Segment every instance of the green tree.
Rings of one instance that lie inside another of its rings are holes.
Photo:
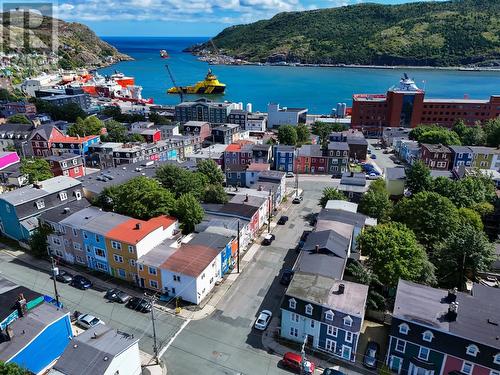
[[[484,145],[486,141],[486,135],[480,122],[477,123],[473,126],[467,126],[463,120],[458,120],[455,124],[452,129],[458,135],[460,139],[462,144],[468,146],[477,146]]]
[[[204,197],[204,202],[207,203],[217,203],[221,204],[223,203],[227,203],[228,199],[228,197],[222,185],[218,184],[215,185],[213,184],[207,186]]]
[[[71,122],[75,122],[79,118],[83,119],[87,117],[87,113],[76,103],[68,103],[61,106],[48,105],[49,113],[54,120],[61,120]]]
[[[418,160],[407,170],[406,185],[412,194],[416,194],[423,191],[429,191],[432,187],[432,178],[430,172],[430,170],[422,161]]]
[[[378,179],[372,182],[368,190],[361,199],[358,208],[358,212],[362,213],[377,219],[381,222],[389,221],[393,206],[392,202],[389,197],[389,194],[386,188],[384,180]]]
[[[448,237],[452,233],[460,227],[460,219],[458,210],[449,199],[433,192],[422,192],[417,194],[410,199],[404,198],[395,205],[392,218],[396,221],[403,223],[413,230],[419,240],[428,250],[432,250],[434,246]]]
[[[157,125],[163,125],[170,124],[171,122],[168,118],[159,114],[155,112],[150,112],[148,116],[148,120],[155,123]]]
[[[208,184],[208,178],[203,174],[199,172],[193,172],[187,171],[174,164],[167,164],[157,169],[156,173],[156,177],[164,187],[174,193],[177,198],[186,193],[190,193],[198,199],[201,200],[204,198],[206,187]]]
[[[317,121],[312,125],[312,134],[319,136],[320,144],[324,147],[328,142],[330,134],[335,131],[342,131],[347,129],[339,124],[333,124]]]
[[[412,129],[409,134],[409,139],[418,141],[420,142],[421,137],[427,132],[436,130],[438,131],[442,129],[443,128],[438,125],[418,125],[418,126]]]
[[[67,134],[71,136],[82,136],[97,135],[101,134],[101,131],[104,126],[103,122],[95,116],[89,116],[83,120],[80,118],[77,119],[75,123],[68,128]]]
[[[203,208],[201,206],[197,198],[191,194],[187,193],[180,196],[176,203],[175,208],[175,215],[179,220],[181,222],[183,233],[187,234],[193,232],[196,225],[202,221],[204,214]]]
[[[8,123],[25,124],[31,124],[31,122],[27,117],[26,115],[22,114],[15,114],[9,117],[8,117],[7,121]]]
[[[329,200],[347,200],[347,198],[344,193],[335,188],[331,187],[325,187],[323,191],[322,196],[319,201],[319,205],[324,208]]]
[[[450,287],[457,287],[462,290],[465,284],[466,278],[474,280],[478,272],[488,270],[495,258],[493,245],[488,240],[485,233],[471,225],[463,225],[459,231],[455,231],[447,240],[442,242],[437,248],[435,265],[436,263],[440,282],[443,286]]]
[[[140,134],[134,133],[130,134],[129,134],[126,139],[126,142],[138,142],[143,143],[145,142],[145,138]]]
[[[221,169],[214,161],[210,159],[200,161],[197,165],[197,171],[201,173],[206,176],[209,184],[217,185],[221,185],[224,181],[224,174]]]
[[[115,120],[121,116],[122,112],[121,113],[121,108],[117,106],[107,106],[109,107],[105,107],[100,113],[105,116],[109,116],[113,118]]]
[[[29,375],[30,373],[26,370],[18,365],[16,363],[12,362],[7,363],[0,361],[0,375]]]
[[[125,143],[128,139],[128,132],[126,127],[121,123],[114,120],[110,120],[105,123],[105,128],[106,126],[107,133],[101,137],[102,140],[108,142],[118,142]]]
[[[479,231],[483,231],[484,227],[483,223],[481,219],[481,215],[477,212],[472,209],[464,207],[458,209],[459,216],[462,224],[461,223],[462,226],[467,225],[469,225],[473,227],[477,230]]]
[[[281,125],[278,129],[278,139],[280,144],[289,145],[291,145],[295,146],[297,142],[298,138],[297,131],[295,127],[291,125]]]
[[[21,100],[22,98],[21,96],[16,94],[16,93],[4,88],[0,88],[0,100],[2,101],[15,102]]]
[[[45,159],[29,158],[22,158],[21,161],[20,172],[28,176],[29,183],[31,184],[37,181],[39,182],[53,177],[53,174],[51,170],[50,165]]]
[[[132,179],[127,182],[112,189],[104,189],[97,201],[107,207],[111,207],[115,212],[136,218],[146,220],[161,215],[166,215],[170,214],[174,211],[175,203],[175,199],[172,193],[161,186],[158,181],[144,176],[139,176]]]
[[[399,279],[430,284],[435,283],[434,271],[434,267],[429,261],[426,253],[424,249],[418,242],[413,232],[407,227],[400,223],[391,222],[366,229],[358,238],[358,246],[364,256],[368,256],[367,265],[377,276],[380,282],[385,285],[391,287],[396,287]]]
[[[454,181],[447,178],[441,177],[436,178],[433,182],[433,186],[432,190],[448,198],[458,207],[465,207],[472,208],[484,202],[491,203],[495,197],[495,187],[493,181],[489,177],[482,175],[479,171],[474,174],[466,177],[457,181]]]
[[[383,289],[383,286],[378,279],[377,275],[374,274],[371,270],[364,266],[358,261],[349,259],[348,263],[345,270],[346,274],[353,278],[356,282],[361,284],[368,285],[369,289],[367,299],[367,308],[372,310],[383,311],[386,309],[386,300],[382,294],[378,291]]]
[[[47,236],[52,233],[52,229],[46,225],[41,225],[35,229],[30,237],[29,241],[29,245],[32,253],[35,257],[40,258],[48,258],[48,247]]]
[[[486,134],[486,141],[489,146],[494,147],[500,147],[500,118],[497,117],[496,119],[492,119],[487,121],[484,126],[484,130]]]
[[[424,132],[418,140],[418,142],[422,143],[435,144],[440,144],[448,146],[449,145],[461,145],[460,139],[456,133],[444,128],[439,129],[431,130]]]
[[[310,140],[310,130],[308,126],[304,124],[298,124],[296,128],[297,138],[297,143],[300,144],[305,144],[309,142]]]

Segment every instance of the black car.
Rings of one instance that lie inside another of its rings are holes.
[[[334,368],[327,368],[323,371],[322,375],[346,375],[343,372],[338,370]]]
[[[91,281],[89,280],[85,277],[81,275],[75,275],[70,283],[70,285],[76,288],[83,290],[89,289],[92,285]]]
[[[147,300],[143,298],[137,297],[133,297],[127,302],[126,307],[139,312],[147,313],[151,312],[152,307],[150,302]]]
[[[262,245],[268,246],[269,245],[275,240],[275,235],[273,234],[266,234],[264,237],[263,242],[262,240]]]
[[[294,271],[290,269],[285,269],[280,279],[280,284],[287,286],[289,285],[291,281],[294,274]]]
[[[56,280],[63,283],[71,283],[72,279],[73,281],[73,276],[69,273],[63,270],[59,270],[59,272],[56,276]],[[53,277],[54,276],[51,276],[51,280]]]
[[[278,221],[277,224],[282,225],[286,224],[286,223],[288,220],[289,219],[288,216],[281,216]]]
[[[132,297],[126,293],[116,288],[112,288],[114,289],[109,289],[106,293],[104,297],[105,298],[113,302],[124,303],[128,302]]]
[[[369,341],[363,358],[363,365],[368,368],[372,369],[376,369],[377,367],[378,356],[379,350],[379,344],[375,342],[371,341]]]

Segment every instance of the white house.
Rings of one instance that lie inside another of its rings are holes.
[[[273,128],[278,127],[282,125],[292,125],[296,126],[300,123],[306,123],[308,108],[288,108],[286,107],[280,108],[279,104],[271,103],[268,106],[268,128]]]
[[[245,130],[252,132],[265,132],[266,128],[266,117],[264,114],[258,113],[252,113],[248,115],[247,120],[245,126]]]
[[[73,338],[53,368],[49,371],[49,375],[70,375],[91,374],[114,375],[118,374],[137,375],[141,374],[141,363],[138,344],[139,338],[133,336],[116,330],[107,325],[99,324]]]

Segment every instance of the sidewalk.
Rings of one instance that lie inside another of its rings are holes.
[[[142,375],[167,375],[167,369],[164,363],[160,361],[160,364],[156,364],[152,355],[142,351],[140,351],[141,364],[142,370]]]

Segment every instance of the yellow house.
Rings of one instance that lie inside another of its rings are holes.
[[[106,233],[106,247],[108,250],[108,262],[113,276],[139,284],[138,269],[137,260],[142,256],[148,253],[165,240],[172,237],[178,229],[178,222],[176,218],[165,216],[161,216],[145,221],[132,218],[118,225],[110,231]]]

